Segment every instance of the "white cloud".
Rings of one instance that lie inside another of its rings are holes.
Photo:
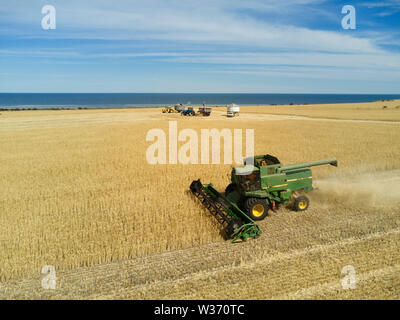
[[[386,0],[388,1],[370,2],[364,2],[360,4],[371,9],[380,9],[384,10],[379,12],[375,13],[375,15],[381,17],[385,17],[390,16],[399,12],[400,12],[400,0]]]
[[[306,13],[320,14],[315,18],[332,19],[337,14],[338,27],[342,17],[339,10],[330,13],[318,6],[327,1],[321,0],[287,0],[283,1],[269,0],[184,0],[133,0],[105,1],[107,0],[67,1],[55,0],[51,1],[57,11],[57,29],[52,31],[44,31],[40,28],[41,8],[47,1],[29,1],[8,2],[0,11],[0,20],[9,27],[0,32],[7,35],[14,34],[20,38],[39,38],[45,40],[69,38],[91,40],[99,39],[108,40],[125,40],[126,47],[120,44],[123,50],[108,48],[103,48],[86,40],[87,47],[62,48],[33,50],[0,49],[0,56],[13,56],[27,55],[35,57],[68,58],[72,59],[112,58],[125,59],[150,58],[168,62],[244,66],[245,69],[224,70],[216,66],[217,72],[225,72],[295,77],[302,74],[311,77],[323,76],[323,72],[333,77],[346,76],[347,69],[354,78],[398,79],[400,72],[400,54],[391,53],[379,47],[382,35],[363,32],[313,30],[297,22],[292,24],[279,22],[281,17],[284,21],[288,21],[287,17],[296,17],[299,22]],[[400,5],[400,0],[363,3],[365,6],[389,9]],[[159,43],[150,48],[128,48],[134,40],[144,40],[144,43]],[[259,70],[251,69],[250,65],[259,65],[265,69]],[[393,41],[390,36],[384,35],[385,44]],[[281,68],[272,70],[264,66],[275,66]]]
[[[26,36],[45,36],[95,39],[160,40],[194,42],[235,44],[242,46],[255,46],[265,48],[273,48],[317,50],[340,52],[373,52],[376,48],[370,40],[357,38],[344,33],[315,30],[281,24],[274,24],[259,20],[241,13],[245,8],[267,13],[271,15],[284,15],[297,9],[300,5],[321,3],[321,0],[289,0],[280,2],[269,0],[258,1],[254,0],[246,1],[231,0],[213,1],[195,1],[191,0],[181,1],[172,0],[124,1],[112,2],[103,0],[79,2],[71,1],[55,1],[54,5],[57,10],[57,30],[51,33],[39,29],[40,21],[40,4],[45,1],[25,1],[23,6],[12,3],[3,9],[2,19],[6,21],[17,21],[38,28],[26,27]]]
[[[200,56],[181,56],[166,58],[170,61],[177,61],[189,63],[202,63],[221,64],[244,65],[276,65],[299,66],[324,66],[333,67],[356,68],[354,67],[369,69],[390,68],[394,71],[400,71],[400,63],[399,54],[381,53],[381,55],[371,54],[348,54],[326,53],[299,53],[289,52],[287,53],[237,53],[203,54]]]
[[[400,7],[400,0],[387,0],[389,1],[369,2],[365,2],[359,3],[363,6],[365,6],[369,8],[373,8],[390,7]]]

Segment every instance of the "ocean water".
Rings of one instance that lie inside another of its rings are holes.
[[[191,94],[187,93],[0,93],[0,109],[9,108],[35,108],[39,109],[52,108],[122,108],[151,107],[169,105],[173,105],[179,103],[197,105],[204,104],[214,106],[235,103],[241,105],[262,105],[285,104],[311,104],[334,103],[344,103],[367,102],[381,100],[400,99],[400,94],[395,95],[379,94],[290,94],[255,94],[195,93]]]

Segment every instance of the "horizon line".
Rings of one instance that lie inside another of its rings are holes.
[[[288,92],[283,93],[261,92],[0,92],[0,94],[211,94],[231,94],[236,95],[249,94],[247,95],[253,94],[255,95],[260,94],[265,95],[263,94],[274,95],[285,95],[289,94],[296,95],[400,95],[400,93],[312,93],[308,92],[304,93]]]

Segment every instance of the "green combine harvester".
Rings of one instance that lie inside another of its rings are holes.
[[[224,194],[217,191],[211,183],[203,185],[200,180],[193,181],[190,186],[190,190],[204,205],[224,228],[226,235],[235,242],[244,241],[249,237],[255,238],[260,235],[261,231],[255,221],[264,219],[268,214],[269,209],[275,211],[280,204],[287,204],[293,200],[293,207],[295,211],[305,211],[309,205],[309,200],[305,193],[313,190],[312,181],[312,171],[309,167],[328,164],[337,166],[337,159],[330,159],[283,166],[276,157],[269,155],[261,155],[253,157],[245,158],[243,166],[233,167],[231,175],[231,183],[227,187]]]

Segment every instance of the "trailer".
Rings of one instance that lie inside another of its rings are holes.
[[[210,116],[211,112],[212,112],[212,108],[210,107],[199,107],[198,113],[200,114],[198,115],[206,116]]]

